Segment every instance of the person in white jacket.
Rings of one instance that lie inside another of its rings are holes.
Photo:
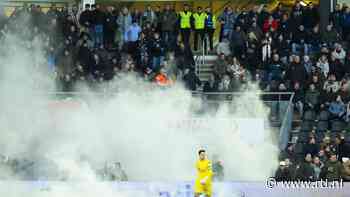
[[[340,61],[343,65],[345,63],[346,53],[342,46],[339,44],[335,44],[335,48],[332,53],[332,55],[335,59]]]
[[[327,78],[329,71],[329,65],[328,60],[326,55],[322,55],[316,65],[316,67],[320,69],[323,74],[324,74],[325,78]]]
[[[219,55],[223,53],[225,56],[229,56],[231,55],[230,44],[229,40],[225,37],[226,38],[223,38],[221,42],[217,45],[216,51],[217,55]]]

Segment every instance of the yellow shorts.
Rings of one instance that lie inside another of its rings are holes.
[[[212,186],[211,182],[209,182],[203,185],[200,182],[200,180],[196,180],[195,183],[195,193],[204,193],[208,196],[212,196]]]

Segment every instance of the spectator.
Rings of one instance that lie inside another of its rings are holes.
[[[229,7],[226,7],[223,13],[219,18],[219,20],[221,24],[221,30],[220,37],[219,41],[221,42],[224,37],[229,37],[232,35],[232,31],[234,28],[237,16],[236,15],[233,11],[232,7],[228,6]]]
[[[223,38],[221,42],[217,45],[216,52],[217,55],[224,54],[226,56],[230,56],[231,54],[230,43],[228,39],[227,38]]]
[[[293,84],[294,83],[298,82],[299,85],[305,83],[307,79],[307,72],[305,68],[301,63],[300,60],[300,56],[293,56],[292,58],[293,60],[291,64],[287,70],[286,71],[286,79],[290,80]]]
[[[307,55],[309,53],[309,49],[307,41],[308,41],[307,38],[308,36],[303,25],[300,25],[295,33],[293,33],[292,51],[295,54],[300,52]],[[301,49],[302,51],[299,50]]]
[[[256,72],[254,71],[258,68],[259,62],[258,52],[260,44],[258,39],[254,32],[250,32],[249,34],[248,32],[248,38],[245,55],[247,57],[245,57],[247,65],[249,65],[247,69],[251,72]]]
[[[314,170],[314,180],[320,180],[320,175],[323,169],[324,165],[320,160],[319,157],[315,156],[313,162],[312,166]]]
[[[264,5],[261,11],[258,15],[257,21],[258,27],[259,25],[262,29],[264,25],[264,23],[268,18],[269,18],[270,14],[268,10],[268,9],[267,5]]]
[[[297,29],[301,24],[302,26],[303,20],[303,9],[299,1],[298,0],[292,10],[291,15],[290,24],[290,28],[293,32],[293,29]]]
[[[313,27],[311,32],[309,33],[308,37],[307,42],[310,46],[309,51],[311,54],[315,54],[314,53],[319,51],[321,47],[321,43],[322,39],[320,31],[319,25],[317,25]]]
[[[328,46],[332,46],[334,43],[338,42],[340,37],[339,38],[339,33],[334,29],[332,25],[328,25],[325,32],[323,32],[322,37],[322,41],[326,43]]]
[[[165,68],[161,68],[159,72],[155,77],[155,80],[156,84],[162,87],[168,87],[172,85],[173,85],[173,81],[170,78],[166,72]]]
[[[125,41],[127,45],[127,48],[129,53],[135,53],[137,50],[137,45],[139,38],[139,36],[141,32],[141,27],[135,22],[137,21],[133,21],[132,25],[126,30],[126,36]]]
[[[342,164],[337,160],[337,156],[335,153],[331,153],[329,161],[325,163],[325,164],[321,173],[321,178],[326,179],[329,181],[339,181],[341,177]]]
[[[165,55],[165,45],[163,41],[161,39],[159,33],[156,32],[154,35],[154,37],[150,42],[150,48],[152,56],[152,61],[153,63],[152,70],[155,70],[160,67],[159,66],[163,64],[164,59]]]
[[[325,164],[328,160],[328,158],[324,149],[322,148],[321,148],[318,154],[318,157],[323,164]],[[320,176],[321,178],[321,173]],[[322,174],[322,171],[321,172]]]
[[[273,57],[271,64],[269,65],[267,70],[269,77],[268,81],[274,80],[278,81],[282,81],[283,76],[283,72],[285,69],[280,61],[279,56],[278,54],[274,54]]]
[[[327,75],[328,77],[329,69],[329,65],[328,60],[326,55],[322,55],[319,60],[316,64],[316,68],[318,68],[326,79]]]
[[[194,70],[195,69],[185,69],[185,73],[184,74],[183,79],[185,83],[185,87],[190,90],[192,91],[196,91],[197,89],[197,87],[201,86],[202,83],[199,78],[196,74]]]
[[[215,76],[216,80],[220,80],[226,72],[227,63],[225,58],[227,57],[222,53],[221,55],[220,53],[218,60],[217,59],[213,67],[213,72]]]
[[[313,63],[308,55],[305,55],[303,59],[303,64],[308,76],[310,76],[314,71],[315,73],[315,68],[313,64]]]
[[[157,25],[157,20],[158,20],[156,15],[155,13],[152,9],[151,5],[147,5],[147,6],[144,12],[142,19],[142,24],[150,23],[153,28],[155,28]]]
[[[350,29],[349,31],[350,27],[350,7],[346,7],[344,12],[343,15],[342,27],[343,27],[344,40],[349,41],[350,41]]]
[[[96,48],[100,46],[102,44],[103,46],[104,40],[103,36],[104,34],[104,26],[106,18],[105,17],[105,13],[101,10],[100,5],[96,5],[96,6],[95,10],[94,8],[91,14],[94,31],[93,37],[94,39],[94,43]],[[94,4],[93,8],[95,6]]]
[[[271,30],[269,29],[273,29],[273,31],[277,31],[278,27],[278,25],[279,25],[277,20],[274,19],[272,15],[270,15],[268,19],[264,22],[263,28],[263,32],[265,33],[269,31]]]
[[[317,144],[316,143],[316,139],[313,137],[311,137],[308,142],[309,143],[305,144],[303,150],[304,148],[304,153],[305,155],[310,154],[311,154],[312,157],[316,156],[318,154],[319,150],[319,148]]]
[[[262,57],[261,61],[264,66],[266,64],[271,60],[272,56],[272,38],[269,33],[266,33],[264,38],[262,39],[261,48],[261,57]]]
[[[215,30],[216,30],[217,20],[216,16],[213,14],[210,7],[207,7],[206,10],[206,14],[207,16],[205,20],[205,38],[208,38],[209,39],[209,43],[210,51],[213,51],[214,48],[213,43],[213,38]],[[205,39],[205,49],[207,49],[207,40]]]
[[[218,90],[221,92],[232,92],[234,89],[234,85],[229,76],[225,74],[222,78],[218,85]],[[227,95],[222,95],[225,96]]]
[[[246,43],[246,36],[244,32],[242,31],[240,26],[236,26],[234,31],[232,32],[231,37],[231,50],[234,56],[241,57],[243,51]]]
[[[132,12],[131,17],[132,15],[132,21],[136,21],[136,23],[140,25],[141,28],[143,25],[143,13],[137,9],[134,9]]]
[[[80,15],[79,20],[79,24],[86,28],[90,28],[92,24],[92,14],[90,10],[90,4],[85,4],[85,8],[83,12]]]
[[[275,177],[276,181],[280,182],[281,181],[291,181],[292,179],[292,174],[288,166],[287,166],[285,161],[281,161],[279,165],[279,167],[276,172]]]
[[[115,40],[115,36],[117,29],[117,16],[115,13],[115,8],[111,6],[108,6],[107,8],[106,19],[104,25],[104,46],[109,49],[113,47],[111,46],[114,46]]]
[[[306,8],[303,13],[303,23],[306,29],[309,30],[316,26],[317,25],[319,21],[319,17],[318,10],[313,4],[312,2],[309,2]]]
[[[334,11],[331,13],[330,20],[334,26],[337,30],[338,32],[342,31],[342,19],[343,15],[340,4],[337,4]]]
[[[173,48],[171,49],[173,49],[176,42],[176,34],[175,34],[177,18],[176,14],[171,8],[169,4],[168,3],[165,7],[165,9],[161,16],[160,20],[162,29],[162,39],[166,44],[167,42],[167,49]]]
[[[314,177],[315,173],[314,168],[312,162],[312,158],[311,154],[307,154],[305,158],[305,161],[300,163],[296,168],[296,175],[295,179],[303,181],[312,181],[316,178]]]
[[[337,96],[336,100],[330,103],[329,108],[329,110],[332,116],[331,117],[331,118],[338,119],[342,118],[345,114],[346,110],[346,107],[342,100],[340,96]]]
[[[206,82],[205,83],[203,88],[203,92],[206,93],[210,93],[217,92],[218,90],[218,83],[216,79],[215,81],[215,76],[212,74],[211,74],[208,81]],[[210,99],[214,97],[215,96],[208,95],[208,99]]]
[[[345,63],[346,53],[344,49],[343,49],[341,45],[336,43],[335,46],[335,48],[331,55],[336,59],[334,60],[338,60],[338,61],[343,64]]]
[[[330,74],[327,81],[324,83],[324,87],[323,89],[328,92],[334,93],[338,92],[338,91],[340,88],[340,84],[337,80],[336,82],[336,78],[334,74]]]
[[[306,93],[305,96],[305,101],[306,107],[310,108],[314,110],[317,110],[320,103],[320,92],[316,88],[314,84],[310,84],[309,89]]]
[[[293,102],[294,108],[298,110],[300,117],[304,116],[303,115],[304,103],[304,94],[303,90],[300,86],[300,84],[299,82],[295,82],[293,88],[294,93]]]
[[[122,7],[122,11],[118,17],[117,22],[119,28],[120,36],[121,36],[119,40],[119,47],[121,48],[125,42],[126,42],[128,37],[127,32],[127,31],[132,24],[132,18],[130,13],[129,12],[128,8],[124,7],[123,9]]]

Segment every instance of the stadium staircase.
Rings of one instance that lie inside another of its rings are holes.
[[[204,82],[208,81],[210,76],[213,72],[213,66],[218,57],[217,56],[216,54],[205,54],[203,57],[203,54],[197,54],[195,52],[195,56],[194,56],[196,64],[196,73],[202,82]]]

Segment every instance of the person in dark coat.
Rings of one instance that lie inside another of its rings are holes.
[[[287,166],[285,161],[281,161],[280,164],[280,165],[275,174],[275,177],[274,177],[276,181],[280,182],[281,181],[291,181],[292,179],[292,175],[290,170],[288,166]]]
[[[295,179],[297,180],[306,181],[313,181],[315,177],[314,176],[314,169],[312,163],[312,158],[311,154],[307,154],[305,158],[305,161],[300,163],[296,168],[296,175]]]
[[[191,69],[186,69],[185,72],[185,76],[184,74],[183,78],[185,85],[185,87],[190,90],[193,91],[197,90],[198,85],[199,86],[201,86],[202,83],[199,78],[196,74],[193,68],[189,68]]]
[[[85,6],[85,10],[80,14],[79,21],[80,25],[86,28],[90,28],[92,24],[92,14],[90,10],[90,4],[86,4]]]
[[[118,27],[117,22],[117,16],[114,10],[114,7],[108,7],[108,10],[105,16],[105,21],[103,25],[104,27],[104,45],[106,48],[110,48],[113,46],[114,46],[115,37],[115,33],[116,33]]]
[[[304,10],[303,15],[303,23],[307,31],[308,30],[309,30],[316,26],[316,25],[319,21],[319,16],[317,8],[314,6],[312,2],[310,2]]]
[[[319,147],[316,143],[316,139],[313,137],[310,138],[308,143],[304,145],[303,151],[305,155],[310,154],[311,154],[312,158],[313,157],[317,155],[319,151]]]
[[[305,68],[301,63],[300,60],[300,56],[294,56],[294,60],[291,64],[289,68],[287,69],[286,74],[286,78],[292,82],[295,83],[295,82],[299,82],[300,84],[304,84],[307,79],[307,72]]]
[[[92,19],[92,23],[94,43],[96,48],[103,44],[104,36],[103,38],[104,32],[105,16],[105,14],[101,9],[99,5],[92,5],[93,9],[91,15]]]

